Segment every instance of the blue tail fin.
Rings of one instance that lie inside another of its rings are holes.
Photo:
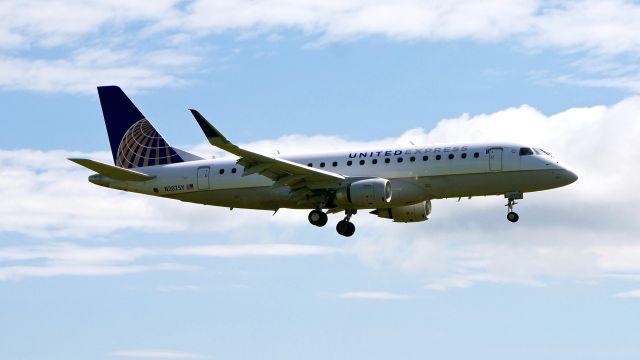
[[[124,168],[131,168],[184,162],[181,157],[162,137],[119,87],[115,86],[103,86],[97,88],[110,143],[115,165]]]

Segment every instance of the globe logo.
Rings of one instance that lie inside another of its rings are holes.
[[[118,148],[116,165],[120,167],[127,168],[143,167],[148,166],[169,164],[183,161],[179,155],[175,152],[150,123],[147,119],[142,119],[131,126],[122,138]]]

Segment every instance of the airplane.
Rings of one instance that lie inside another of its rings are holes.
[[[571,184],[579,178],[576,174],[560,164],[549,152],[538,148],[512,143],[472,143],[402,146],[282,156],[270,156],[239,147],[228,139],[196,110],[190,110],[210,144],[234,156],[206,159],[169,145],[121,89],[116,86],[101,86],[97,88],[114,162],[110,165],[87,159],[69,158],[74,162],[97,173],[87,178],[91,183],[109,188],[187,202],[224,207],[277,211],[282,208],[310,210],[307,221],[319,228],[327,224],[329,214],[344,212],[344,218],[337,223],[336,230],[342,236],[351,237],[356,231],[351,219],[360,210],[370,210],[371,214],[400,223],[420,222],[430,219],[433,199],[504,195],[507,201],[507,219],[514,224],[520,218],[513,208],[526,192],[542,191]]]

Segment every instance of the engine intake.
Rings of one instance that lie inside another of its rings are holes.
[[[382,207],[390,203],[392,195],[391,184],[389,180],[381,178],[374,178],[355,181],[344,188],[339,189],[336,193],[336,203],[343,205],[353,205],[357,207],[367,207],[371,208]]]
[[[428,220],[431,213],[431,202],[429,200],[416,204],[391,208],[379,208],[371,212],[379,217],[384,218],[393,219],[394,222],[401,222],[405,223],[410,222],[419,222]]]

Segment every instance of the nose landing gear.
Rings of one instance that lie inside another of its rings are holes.
[[[512,192],[505,194],[505,198],[509,199],[508,200],[507,204],[504,206],[507,206],[508,210],[507,218],[510,222],[514,223],[518,221],[519,219],[519,215],[515,212],[513,210],[513,206],[517,204],[518,203],[514,200],[519,200],[523,199],[523,193],[515,192]]]

